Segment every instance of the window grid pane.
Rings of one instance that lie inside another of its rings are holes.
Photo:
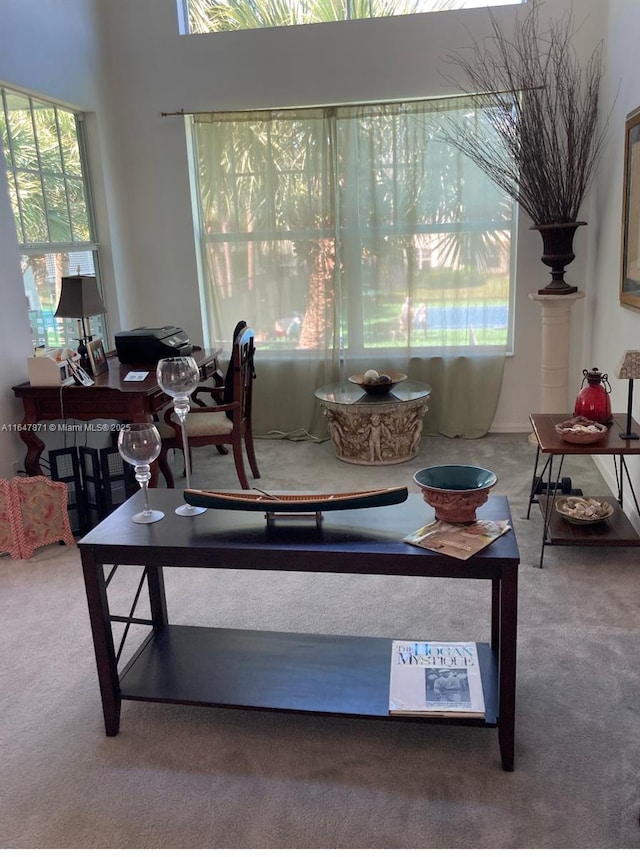
[[[79,274],[94,277],[96,273],[96,264],[95,250],[88,249],[68,252],[42,252],[24,253],[20,258],[29,310],[29,317],[35,346],[44,346],[51,348],[66,346],[74,348],[78,345],[79,332],[77,320],[56,318],[54,314],[59,301],[62,277]],[[106,334],[104,316],[97,316],[90,319],[91,334],[106,341]]]

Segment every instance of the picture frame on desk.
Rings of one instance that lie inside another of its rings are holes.
[[[77,363],[69,359],[68,364],[75,383],[84,386],[91,386],[95,383],[92,377]]]
[[[87,348],[89,360],[92,372],[94,376],[97,376],[108,370],[108,363],[103,343],[101,339],[96,339],[87,343]]]

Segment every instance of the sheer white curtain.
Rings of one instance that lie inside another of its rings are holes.
[[[318,386],[368,368],[399,370],[430,383],[434,390],[425,422],[426,432],[477,438],[488,430],[497,405],[506,351],[510,345],[512,208],[509,200],[466,158],[440,140],[439,130],[452,110],[473,111],[468,101],[450,99],[369,106],[195,115],[193,121],[206,301],[206,321],[212,343],[227,343],[237,320],[243,317],[256,331],[258,376],[255,388],[255,432],[305,430],[326,435],[326,426],[313,394]]]

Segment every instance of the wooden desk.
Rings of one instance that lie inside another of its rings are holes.
[[[130,517],[142,509],[141,491],[126,501],[79,542],[107,736],[118,734],[122,699],[182,704],[394,719],[388,712],[391,639],[383,638],[212,628],[169,623],[162,565],[187,568],[272,569],[295,572],[396,575],[401,593],[403,577],[475,579],[491,582],[486,603],[491,617],[491,641],[478,643],[486,713],[484,718],[446,717],[418,718],[425,728],[438,724],[497,728],[503,769],[514,770],[518,548],[513,529],[464,562],[402,542],[403,536],[422,525],[430,515],[420,495],[411,494],[405,503],[378,509],[325,512],[319,529],[313,520],[280,519],[269,527],[262,512],[211,511],[193,518],[178,517],[174,511],[183,499],[178,489],[150,489],[150,507],[166,512],[160,524],[138,525]],[[141,567],[140,591],[146,581],[149,607],[141,602],[140,613],[151,618],[135,619],[134,608],[110,610],[108,587],[119,565]],[[150,632],[125,666],[120,665],[111,628],[144,625]],[[507,498],[492,495],[479,512],[482,518],[511,519]],[[405,716],[395,721],[416,720]]]
[[[170,400],[157,383],[155,374],[156,364],[142,365],[121,364],[114,353],[108,356],[108,371],[96,376],[94,385],[87,387],[75,385],[65,386],[34,386],[29,383],[22,383],[12,388],[16,396],[22,400],[24,408],[24,421],[21,425],[19,433],[27,448],[24,464],[27,476],[43,475],[40,463],[40,457],[45,445],[37,434],[60,430],[66,420],[85,422],[100,419],[118,423],[151,422],[153,418]],[[199,365],[202,381],[219,373],[217,358],[221,351],[194,350],[192,355]],[[127,382],[123,379],[129,371],[146,371],[150,372],[145,380],[140,382]],[[218,380],[222,383],[221,374]]]
[[[624,457],[631,455],[640,455],[640,440],[622,440],[619,433],[626,431],[627,414],[613,414],[609,431],[602,440],[594,444],[575,444],[561,440],[555,429],[556,424],[571,418],[569,414],[530,414],[529,418],[537,441],[537,448],[527,514],[529,518],[531,506],[537,499],[543,516],[543,530],[540,559],[540,568],[543,563],[545,545],[575,545],[609,547],[640,546],[640,537],[624,513],[624,487],[626,483],[631,492],[636,511],[640,516],[640,510],[636,494]],[[613,455],[618,491],[617,497],[597,497],[614,505],[614,514],[610,519],[591,526],[571,524],[555,511],[555,502],[562,484],[562,469],[565,456],[577,455]],[[640,434],[640,425],[632,419],[632,430]],[[553,467],[555,457],[559,457],[559,464],[554,478]],[[540,454],[547,456],[544,465],[539,469]]]

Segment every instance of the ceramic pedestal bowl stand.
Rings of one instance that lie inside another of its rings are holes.
[[[413,479],[421,489],[425,502],[434,507],[436,519],[450,523],[470,523],[476,520],[476,510],[487,501],[490,490],[497,482],[497,474],[487,469],[471,465],[439,465],[421,469],[415,473]]]

